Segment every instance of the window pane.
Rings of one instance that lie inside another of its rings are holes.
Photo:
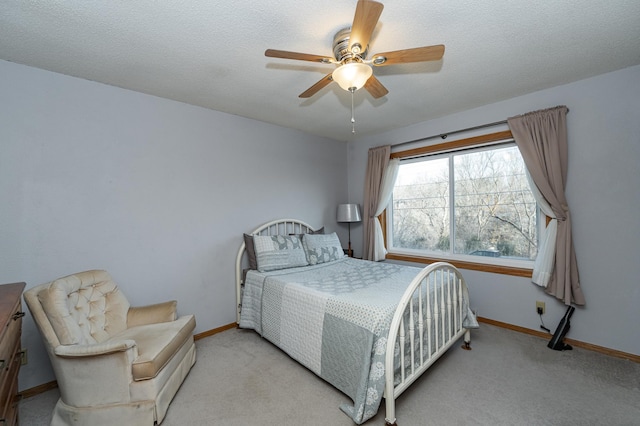
[[[387,235],[390,250],[399,249],[418,250],[429,256],[476,256],[520,260],[534,260],[537,254],[537,205],[529,188],[524,163],[517,147],[513,144],[503,145],[440,154],[401,162],[393,193],[388,225],[391,231]]]
[[[534,259],[537,253],[536,218],[536,204],[529,188],[525,173],[525,167],[517,147],[508,147],[454,155],[455,235],[454,253],[494,257],[505,257]]]
[[[449,252],[450,247],[449,174],[448,158],[440,158],[411,163],[401,163],[393,194],[393,208],[392,212],[393,222],[392,243],[394,247],[401,248],[426,250],[432,252]]]

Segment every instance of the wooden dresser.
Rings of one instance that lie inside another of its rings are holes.
[[[21,302],[21,297],[26,283],[0,284],[0,407],[0,426],[12,426],[18,424],[18,374],[21,364],[21,330],[23,313]]]

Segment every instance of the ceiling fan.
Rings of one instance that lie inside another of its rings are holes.
[[[384,7],[382,3],[370,0],[358,0],[352,26],[341,30],[334,36],[333,47],[334,57],[269,49],[265,50],[265,56],[269,57],[319,62],[325,64],[336,64],[337,68],[298,96],[302,98],[309,98],[333,81],[337,82],[341,88],[352,93],[363,87],[376,99],[386,95],[388,91],[374,75],[371,65],[378,67],[405,63],[440,60],[444,56],[445,45],[427,46],[374,54],[368,59],[368,43]]]

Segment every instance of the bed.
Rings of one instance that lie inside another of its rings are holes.
[[[280,219],[263,224],[245,236],[236,258],[237,321],[240,328],[252,329],[284,351],[290,356],[351,398],[352,404],[346,403],[339,407],[359,425],[376,415],[383,397],[385,401],[385,420],[387,425],[396,425],[395,400],[405,390],[460,338],[464,337],[463,348],[470,349],[470,329],[479,326],[469,306],[467,285],[460,272],[452,265],[442,262],[431,264],[423,269],[384,262],[374,262],[346,257],[336,234],[316,231],[307,223],[294,219]]]

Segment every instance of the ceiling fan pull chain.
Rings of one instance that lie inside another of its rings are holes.
[[[354,96],[355,90],[354,88],[350,88],[351,96],[351,116],[352,130],[352,134],[355,134],[355,126],[354,107]]]

